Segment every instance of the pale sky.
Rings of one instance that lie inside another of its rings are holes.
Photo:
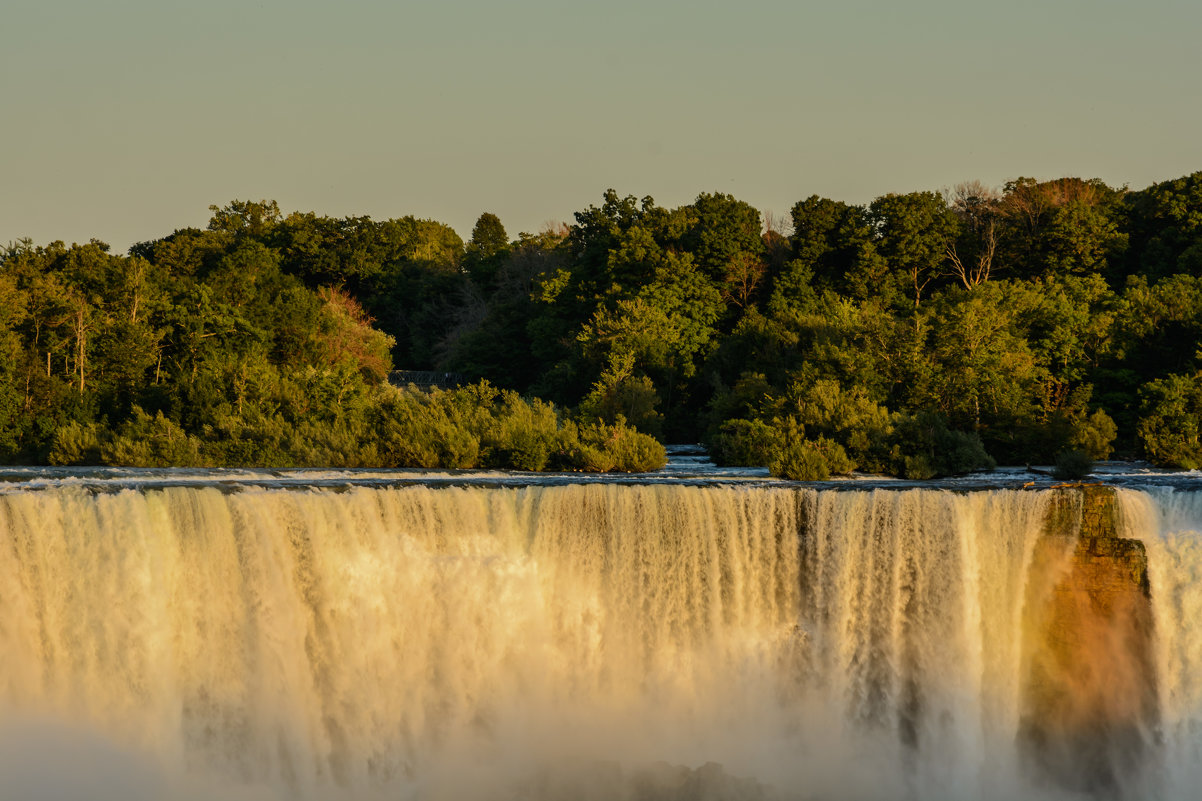
[[[1093,177],[1135,189],[1202,169],[1202,4],[1194,0],[1064,0],[836,2],[749,0],[718,2],[475,0],[400,2],[285,0],[4,0],[0,68],[0,245],[27,235],[38,244],[102,239],[123,252],[130,244],[208,222],[208,207],[239,199],[275,199],[282,209],[383,219],[410,214],[449,223],[466,239],[481,211],[497,213],[512,237],[599,202],[607,187],[676,207],[704,192],[725,192],[778,215],[812,193],[859,204],[889,192],[941,189],[973,178],[997,186],[1014,177]]]

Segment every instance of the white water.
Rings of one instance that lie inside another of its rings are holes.
[[[1125,535],[1142,539],[1148,552],[1149,573],[1156,627],[1156,658],[1165,767],[1166,798],[1198,798],[1202,784],[1202,492],[1182,492],[1160,488],[1149,493],[1120,490]]]
[[[745,486],[589,486],[352,488],[343,492],[181,487],[98,494],[70,486],[0,496],[0,799],[550,799],[631,798],[1000,799],[1071,797],[1030,783],[1015,747],[1024,677],[1022,619],[1029,563],[1049,496],[1042,492],[824,491]],[[1125,514],[1151,548],[1167,736],[1179,767],[1199,760],[1202,647],[1196,633],[1202,608],[1202,563],[1187,524],[1149,521],[1191,504],[1123,493]],[[647,790],[684,777],[694,789]]]

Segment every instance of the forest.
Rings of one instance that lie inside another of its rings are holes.
[[[997,189],[971,182],[943,191],[884,195],[863,206],[811,195],[777,218],[725,193],[705,193],[678,209],[610,190],[568,223],[511,237],[496,214],[482,213],[466,242],[446,224],[413,217],[385,220],[282,212],[274,201],[237,201],[213,209],[206,229],[184,228],[116,255],[100,240],[70,246],[17,241],[0,251],[0,462],[37,464],[444,467],[640,471],[663,465],[663,442],[703,442],[720,464],[769,465],[776,476],[813,480],[857,471],[922,479],[1009,464],[1078,465],[1106,458],[1142,459],[1167,467],[1202,468],[1202,172],[1137,190],[1110,187],[1098,179],[1016,179]],[[466,377],[462,386],[429,390],[389,383],[392,370],[440,370]]]

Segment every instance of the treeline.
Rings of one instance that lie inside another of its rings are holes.
[[[458,260],[463,243],[446,225],[410,219],[385,222],[320,220],[296,214],[283,221],[273,204],[233,204],[216,212],[207,230],[181,230],[163,239],[135,246],[127,256],[112,255],[104,244],[35,246],[26,241],[7,247],[0,262],[0,461],[56,464],[424,467],[642,471],[663,466],[663,446],[620,421],[576,420],[555,406],[480,384],[431,393],[388,385],[394,337],[372,326],[370,316],[336,276],[318,272],[327,250],[310,237],[307,222],[359,235],[367,248],[357,257],[387,262],[372,273],[358,264],[354,286],[387,312],[390,297],[406,296],[413,274],[427,290],[439,275],[454,276],[439,265]],[[294,232],[285,247],[267,235]]]
[[[886,195],[863,207],[814,196],[795,204],[788,219],[763,219],[755,207],[725,194],[706,194],[675,210],[610,191],[566,226],[511,239],[496,215],[482,214],[466,244],[446,225],[412,218],[384,221],[281,213],[273,202],[236,202],[215,211],[207,230],[186,229],[114,256],[102,245],[11,245],[0,264],[0,370],[0,456],[35,461],[121,460],[156,427],[192,438],[205,463],[454,464],[458,447],[447,443],[438,457],[401,456],[403,439],[454,442],[461,418],[389,435],[397,393],[382,383],[389,368],[453,370],[556,406],[522,400],[534,418],[550,409],[564,442],[546,446],[545,467],[605,465],[580,449],[632,437],[630,426],[665,441],[705,441],[721,462],[771,465],[779,475],[811,479],[858,469],[919,478],[992,465],[1121,456],[1181,467],[1202,466],[1202,172],[1132,192],[1096,180],[1012,181],[999,190],[968,183],[949,191]],[[472,429],[479,464],[501,464],[509,451],[484,425]],[[518,395],[506,394],[480,405],[514,410]]]

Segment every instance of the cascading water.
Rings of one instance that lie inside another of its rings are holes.
[[[1202,787],[1202,492],[1184,492],[1163,488],[1149,492],[1119,491],[1125,536],[1142,539],[1148,551],[1149,578],[1156,622],[1155,661],[1159,686],[1159,710],[1163,765],[1162,776],[1164,797],[1174,799],[1197,798]]]
[[[1019,743],[1024,708],[1032,554],[1044,528],[1049,492],[839,491],[747,486],[352,487],[344,491],[183,487],[98,493],[71,487],[0,493],[0,799],[666,799],[1078,799],[1026,771]],[[1202,555],[1185,521],[1202,520],[1202,505],[1123,492],[1124,521],[1150,545],[1167,759],[1186,780],[1200,750],[1202,639],[1192,632],[1202,606]]]

